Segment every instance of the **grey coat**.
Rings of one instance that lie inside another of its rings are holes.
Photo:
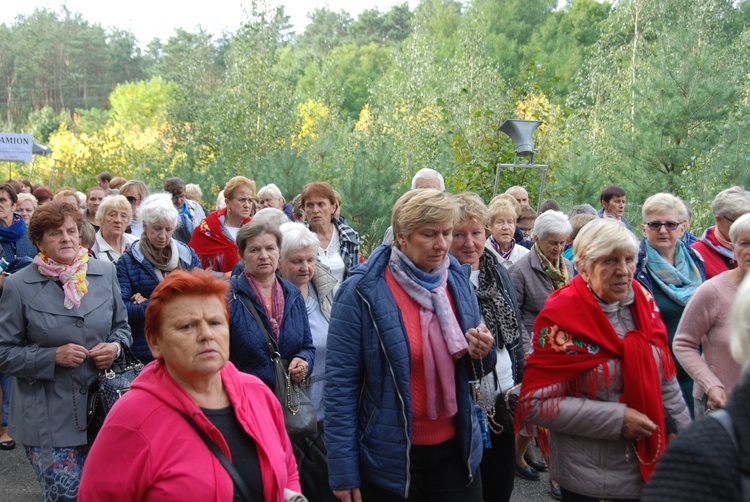
[[[87,444],[86,431],[79,431],[74,420],[74,394],[78,423],[82,429],[86,426],[87,390],[97,379],[99,371],[92,360],[88,359],[74,371],[76,380],[73,385],[71,369],[55,365],[56,348],[72,342],[90,349],[102,342],[118,342],[130,346],[131,334],[114,266],[110,263],[92,259],[88,263],[87,281],[89,291],[83,297],[80,307],[68,310],[63,307],[63,290],[59,285],[40,274],[37,265],[32,265],[6,279],[0,299],[0,372],[15,376],[11,402],[11,435],[22,444],[41,447],[51,455],[51,447],[70,447]]]
[[[550,429],[550,463],[554,479],[565,489],[594,498],[640,499],[644,483],[631,441],[625,439],[622,433],[626,404],[620,402],[623,386],[628,384],[622,380],[621,359],[613,359],[606,362],[608,374],[614,376],[607,381],[599,372],[595,399],[567,396],[559,402],[559,411],[553,418],[540,416],[540,399],[543,394],[552,395],[549,387],[537,391],[532,397],[532,411],[528,418],[530,422]],[[690,425],[691,419],[676,378],[664,379],[661,360],[656,348],[652,348],[653,354],[662,378],[661,388],[664,408],[674,420],[680,433]],[[623,337],[626,332],[638,328],[629,306],[635,301],[632,291],[627,298],[620,303],[608,304],[599,301],[600,306],[619,336]],[[582,395],[586,395],[586,385],[588,381],[585,377]]]
[[[523,339],[525,352],[531,352],[531,340],[534,322],[550,294],[555,291],[551,280],[543,270],[537,253],[533,249],[521,258],[510,267],[509,271],[516,293],[517,300],[521,315],[521,322],[523,326]],[[563,259],[568,273],[569,281],[573,276],[573,267],[570,261]]]

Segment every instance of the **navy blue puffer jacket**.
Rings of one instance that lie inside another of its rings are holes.
[[[410,381],[410,351],[399,308],[386,282],[385,273],[391,248],[381,244],[365,263],[355,268],[337,292],[332,309],[327,343],[325,403],[326,410],[324,430],[328,453],[330,487],[335,490],[360,487],[363,479],[403,497],[408,497],[410,486],[409,470],[412,428]],[[455,419],[457,438],[464,464],[467,484],[473,480],[482,457],[481,435],[472,407],[468,383],[472,370],[467,355],[456,362],[456,385],[458,409]],[[454,301],[458,321],[463,331],[478,326],[480,319],[479,306],[469,278],[470,270],[451,257],[448,278],[448,287]],[[496,362],[496,350],[491,350],[477,371],[491,372]]]
[[[257,376],[273,390],[275,386],[275,375],[265,336],[249,311],[239,297],[245,294],[244,300],[253,302],[269,335],[273,333],[266,317],[264,309],[256,298],[244,274],[232,277],[229,301],[230,321],[230,360],[240,371]],[[284,314],[280,328],[280,336],[277,342],[281,358],[290,360],[295,357],[300,357],[308,363],[308,374],[312,375],[315,371],[313,366],[315,350],[312,339],[305,302],[299,289],[291,283],[282,278],[278,278],[282,286],[285,302]]]
[[[144,330],[145,322],[145,314],[148,301],[136,305],[130,299],[137,293],[148,299],[159,283],[154,267],[144,256],[141,250],[139,240],[134,243],[118,261],[116,266],[118,279],[120,283],[122,298],[128,313],[128,322],[131,328],[133,338],[132,351],[137,358],[145,364],[153,360],[151,353],[146,342]],[[177,240],[173,240],[177,245],[181,269],[188,271],[194,268],[201,268],[200,261],[194,251],[183,243]]]

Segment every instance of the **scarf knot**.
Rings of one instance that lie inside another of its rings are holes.
[[[672,300],[680,305],[685,306],[702,282],[702,278],[699,269],[689,253],[687,247],[682,241],[678,241],[675,249],[674,266],[660,255],[658,251],[649,244],[647,240],[644,240],[648,258],[646,267],[653,278],[656,285]]]
[[[58,281],[63,285],[64,299],[64,308],[69,310],[80,307],[83,296],[88,292],[88,282],[86,278],[89,257],[88,252],[85,248],[79,246],[79,250],[72,264],[68,265],[58,263],[40,252],[32,262],[38,266],[40,274],[52,280]]]

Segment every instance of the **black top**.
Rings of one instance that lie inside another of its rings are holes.
[[[225,408],[216,410],[212,409],[201,409],[207,418],[217,427],[228,444],[231,456],[232,465],[236,468],[255,501],[260,501],[264,500],[262,477],[255,440],[244,431],[235,415],[233,407],[229,406]],[[240,502],[244,501],[240,492],[235,489],[234,500]]]

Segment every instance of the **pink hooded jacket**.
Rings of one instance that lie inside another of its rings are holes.
[[[232,502],[234,490],[232,479],[190,424],[178,412],[186,412],[215,441],[231,461],[231,454],[223,436],[182,388],[172,379],[163,363],[155,361],[148,365],[133,383],[131,389],[112,409],[85,462],[79,493],[79,501],[145,500],[191,500]],[[282,502],[284,488],[300,492],[299,476],[290,441],[286,433],[280,404],[267,386],[254,376],[240,373],[229,361],[221,371],[223,382],[241,426],[255,440],[261,469],[265,501]]]

